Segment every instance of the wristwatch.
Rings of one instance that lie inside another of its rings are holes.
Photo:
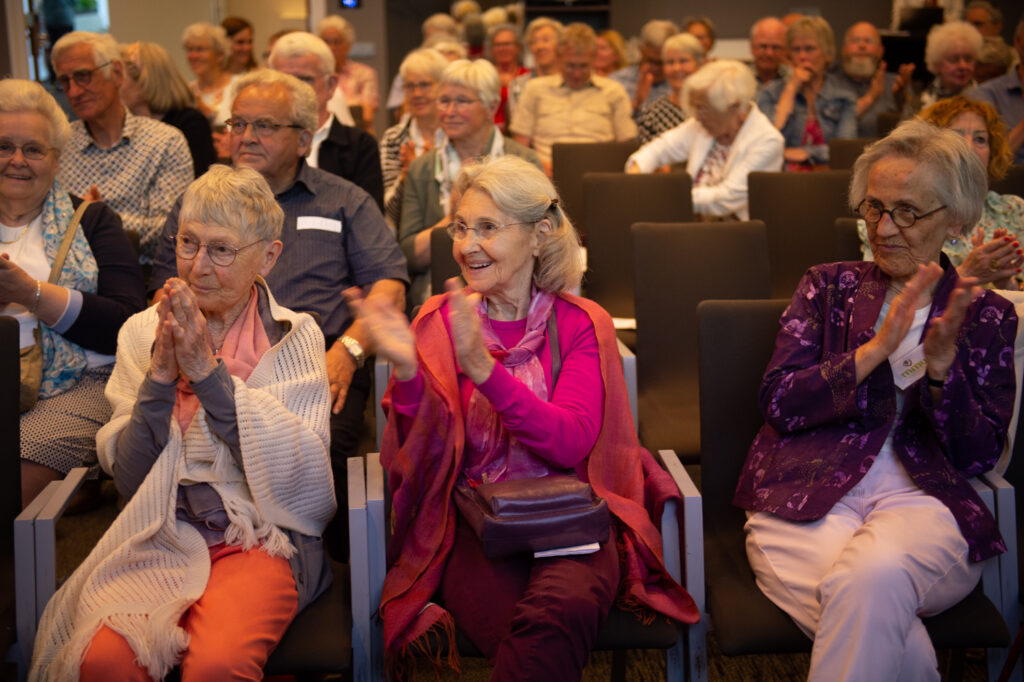
[[[355,362],[358,368],[363,368],[365,361],[365,353],[360,343],[354,338],[344,334],[339,340],[344,346]]]

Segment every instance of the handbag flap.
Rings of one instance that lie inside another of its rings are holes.
[[[572,475],[554,475],[546,477],[510,480],[481,484],[474,489],[485,507],[495,515],[502,516],[542,513],[546,512],[588,507],[594,504],[594,497],[590,486]]]

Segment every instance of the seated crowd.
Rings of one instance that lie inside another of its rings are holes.
[[[406,53],[388,90],[373,68],[349,56],[357,38],[351,22],[332,14],[308,31],[282,31],[271,36],[261,65],[253,55],[254,25],[240,17],[187,26],[180,44],[194,80],[182,76],[164,45],[116,42],[111,35],[67,30],[51,46],[52,75],[75,120],[42,85],[9,77],[0,83],[0,312],[19,321],[21,354],[21,504],[78,466],[111,478],[126,505],[93,551],[49,603],[41,619],[32,666],[33,679],[159,679],[178,666],[183,679],[255,678],[294,617],[330,584],[326,556],[347,560],[347,459],[360,453],[371,396],[388,411],[380,457],[391,478],[393,536],[381,607],[387,660],[397,663],[433,632],[451,637],[457,624],[495,667],[492,679],[579,679],[602,623],[614,605],[692,623],[702,615],[662,561],[660,532],[647,514],[670,496],[671,483],[633,430],[611,317],[586,297],[581,239],[552,180],[554,144],[637,141],[623,173],[687,172],[699,221],[749,220],[748,174],[828,169],[831,140],[868,138],[849,187],[865,260],[808,269],[787,309],[761,392],[765,424],[751,448],[733,502],[747,511],[747,552],[760,588],[814,640],[811,679],[938,679],[935,654],[919,620],[956,602],[976,586],[982,562],[1007,549],[966,479],[992,467],[1004,443],[1013,397],[1012,367],[978,369],[973,353],[1003,357],[1017,333],[1013,306],[989,289],[1022,289],[1024,198],[988,189],[1024,160],[1024,17],[1015,27],[1012,50],[1001,40],[1002,13],[986,0],[929,29],[918,62],[888,63],[879,27],[861,20],[840,35],[820,16],[763,17],[750,26],[748,62],[723,57],[712,18],[651,19],[633,38],[502,7],[482,12],[473,0],[462,0],[422,23],[422,43]],[[612,519],[593,553],[549,558],[491,555],[460,509],[461,488],[559,475],[577,478],[606,500]],[[431,291],[431,241],[446,230],[464,281]],[[889,363],[919,345],[928,365],[915,382],[894,381]],[[386,395],[372,396],[370,357],[377,355],[395,368]],[[974,414],[972,431],[947,423],[952,411]]]

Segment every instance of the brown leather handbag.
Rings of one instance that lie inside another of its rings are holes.
[[[519,553],[529,553],[566,547],[607,542],[610,530],[610,516],[606,501],[594,494],[590,485],[571,475],[558,474],[540,478],[520,479],[456,487],[455,500],[460,512],[481,540],[487,558],[497,558]]]

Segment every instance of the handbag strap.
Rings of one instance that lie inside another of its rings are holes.
[[[555,310],[553,306],[547,322],[548,337],[551,360],[552,391],[556,383],[561,366],[561,352],[557,327]]]
[[[88,206],[95,202],[83,200],[75,212],[68,226],[53,264],[48,280],[49,283],[56,284],[61,272],[72,241],[80,223],[83,215]]]

